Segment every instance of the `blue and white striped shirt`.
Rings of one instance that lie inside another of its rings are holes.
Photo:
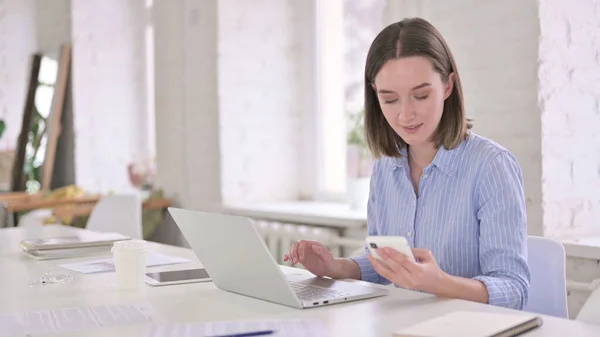
[[[399,158],[381,157],[375,164],[371,181],[368,209],[368,235],[390,235],[406,237],[412,247],[427,249],[432,252],[441,269],[451,275],[480,280],[487,286],[490,305],[522,309],[527,303],[529,290],[530,270],[527,264],[527,228],[526,211],[522,173],[515,157],[506,149],[490,140],[471,132],[469,137],[452,151],[441,147],[430,165],[424,169],[419,185],[418,198],[411,183],[406,148]],[[360,267],[362,280],[383,284],[391,283],[377,274],[365,255],[353,258]]]

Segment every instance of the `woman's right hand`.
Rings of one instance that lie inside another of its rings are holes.
[[[336,260],[328,249],[322,244],[316,241],[305,240],[301,240],[296,242],[292,245],[288,254],[284,255],[284,261],[289,262],[293,265],[300,263],[310,272],[318,276],[326,276],[334,278],[340,274],[341,270],[341,264]]]

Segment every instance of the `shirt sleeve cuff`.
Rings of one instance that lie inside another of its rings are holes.
[[[472,279],[480,281],[486,286],[488,293],[488,301],[490,305],[512,308],[522,310],[522,299],[520,293],[515,289],[516,285],[511,284],[511,280],[503,279],[498,277],[488,276],[477,276]]]
[[[360,269],[361,275],[361,280],[368,282],[382,284],[389,284],[390,282],[380,276],[375,270],[371,263],[367,259],[366,255],[362,255],[357,257],[351,257],[350,259],[357,263]]]

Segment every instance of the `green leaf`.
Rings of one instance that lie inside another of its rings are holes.
[[[6,124],[4,120],[0,120],[0,138],[2,137],[3,133],[4,133],[6,128]]]

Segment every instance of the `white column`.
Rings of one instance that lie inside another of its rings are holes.
[[[180,1],[162,0],[155,0],[153,7],[155,39],[155,84],[156,136],[158,183],[164,190],[167,197],[172,198],[178,206],[196,209],[210,209],[219,206],[221,198],[218,102],[217,89],[217,0],[184,0]]]

